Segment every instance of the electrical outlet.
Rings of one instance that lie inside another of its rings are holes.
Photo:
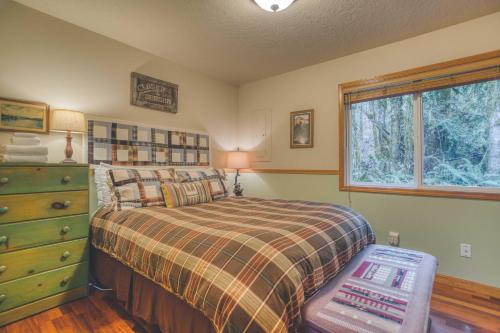
[[[387,240],[389,245],[394,246],[399,246],[400,239],[399,238],[399,234],[398,232],[390,231]]]
[[[471,258],[472,255],[471,250],[471,246],[470,244],[466,244],[462,243],[461,245],[460,243],[460,256],[462,257]]]

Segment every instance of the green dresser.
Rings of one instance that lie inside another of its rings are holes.
[[[87,295],[88,273],[88,206],[88,165],[38,164],[0,164],[0,326]]]

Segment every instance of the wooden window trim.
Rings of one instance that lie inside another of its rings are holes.
[[[360,80],[339,84],[338,88],[339,106],[338,120],[339,124],[339,191],[374,193],[419,196],[487,200],[491,200],[500,201],[500,192],[493,192],[485,190],[477,189],[465,191],[460,186],[455,190],[432,189],[428,188],[402,187],[365,186],[351,185],[346,182],[346,170],[345,166],[346,160],[346,151],[345,106],[346,106],[344,98],[345,94],[363,90],[381,87],[388,84],[397,84],[395,83],[430,78],[439,75],[448,75],[469,70],[479,70],[483,68],[500,65],[500,50],[494,51],[472,56],[408,70],[397,72],[375,77],[370,79]],[[472,83],[500,77],[500,71],[496,74],[492,74],[492,70],[486,70],[484,75],[473,75],[469,77],[470,81],[459,80],[456,84],[461,84]],[[445,88],[451,86],[449,83],[444,82],[442,86],[434,85],[429,87],[429,89]],[[379,98],[384,96],[370,96],[367,100]]]

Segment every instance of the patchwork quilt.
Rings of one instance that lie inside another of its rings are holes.
[[[91,224],[91,236],[93,246],[107,253],[129,267],[160,285],[202,312],[213,324],[217,332],[297,332],[301,322],[301,308],[305,301],[339,272],[359,252],[366,246],[376,240],[369,223],[359,214],[345,207],[323,203],[231,197],[209,203],[175,208],[151,207],[120,211],[102,209],[95,214]]]
[[[93,120],[88,120],[88,164],[94,164],[105,163],[115,165],[160,166],[164,165],[181,166],[209,166],[209,135],[159,129],[109,122]]]

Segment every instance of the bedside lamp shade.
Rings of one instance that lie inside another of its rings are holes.
[[[248,155],[248,153],[243,151],[230,151],[232,152],[228,152],[227,159],[227,168],[232,169],[245,169],[250,167]]]
[[[50,124],[51,130],[62,131],[69,131],[79,133],[85,132],[85,125],[84,114],[80,112],[67,110],[53,110],[51,114],[50,120]]]

